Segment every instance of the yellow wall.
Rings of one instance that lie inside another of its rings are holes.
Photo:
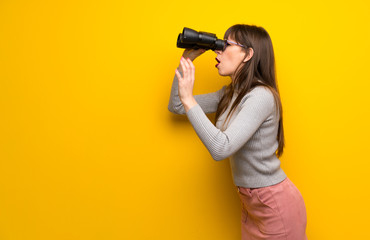
[[[240,213],[239,201],[233,185],[228,161],[214,162],[186,119],[169,113],[167,107],[172,79],[182,51],[176,48],[177,36],[185,26],[201,31],[214,32],[220,38],[229,26],[238,23],[256,24],[265,27],[272,37],[276,55],[278,79],[283,102],[286,139],[286,147],[281,166],[301,191],[307,206],[309,239],[369,239],[368,224],[370,194],[369,189],[369,114],[370,63],[369,2],[364,0],[340,1],[203,1],[80,1],[19,1],[1,0],[0,5],[0,240],[87,239],[240,239]],[[195,94],[213,91],[228,83],[228,79],[219,77],[215,68],[215,54],[210,51],[196,61]]]

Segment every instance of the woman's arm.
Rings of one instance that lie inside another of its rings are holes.
[[[213,124],[204,113],[200,106],[196,105],[186,113],[191,123],[197,134],[212,156],[216,160],[222,160],[232,155],[240,149],[250,139],[265,120],[269,117],[276,113],[275,108],[274,98],[272,94],[268,89],[261,87],[257,87],[245,96],[242,103],[240,111],[224,132],[214,126]]]
[[[223,87],[223,88],[215,92],[206,94],[196,95],[194,97],[196,101],[200,106],[205,113],[212,113],[216,112],[218,105],[219,102],[223,94],[225,87]],[[185,114],[186,112],[184,107],[179,97],[178,90],[178,79],[176,75],[175,76],[172,85],[169,103],[168,106],[169,111],[173,113],[180,114]]]

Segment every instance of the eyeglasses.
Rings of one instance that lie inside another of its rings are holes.
[[[225,51],[227,47],[233,44],[244,48],[248,48],[247,47],[241,44],[228,40],[224,40],[225,44],[223,50],[221,51]]]

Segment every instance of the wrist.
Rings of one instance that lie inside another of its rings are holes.
[[[186,112],[187,112],[193,107],[196,105],[197,105],[197,103],[195,99],[194,98],[194,97],[189,98],[191,99],[185,100],[183,101],[183,105]]]

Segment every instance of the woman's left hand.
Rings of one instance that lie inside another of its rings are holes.
[[[180,61],[180,65],[183,76],[182,74],[182,77],[178,69],[176,69],[176,75],[178,79],[179,91],[179,97],[184,106],[186,112],[192,107],[196,105],[197,103],[194,98],[193,95],[194,78],[195,72],[195,68],[192,62],[189,58],[186,59],[182,57]]]

